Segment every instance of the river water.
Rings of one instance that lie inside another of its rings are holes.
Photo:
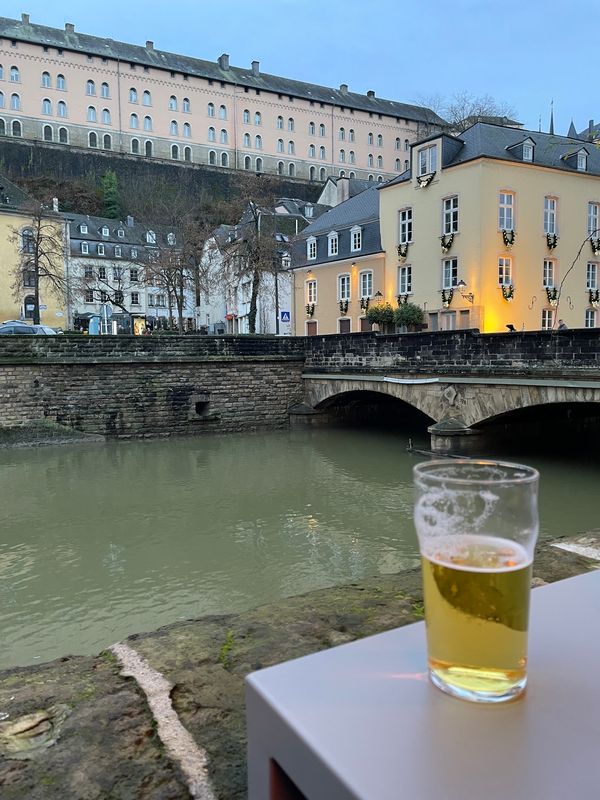
[[[68,654],[92,654],[132,633],[156,629],[162,625],[211,613],[236,612],[287,596],[399,570],[418,564],[416,541],[412,525],[412,466],[423,458],[407,453],[407,433],[349,429],[314,430],[0,451],[0,668],[37,663]],[[596,497],[600,468],[588,460],[557,456],[526,458],[541,470],[541,537],[580,533],[598,526]]]

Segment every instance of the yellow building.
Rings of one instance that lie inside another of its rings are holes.
[[[478,123],[458,137],[438,135],[411,146],[411,170],[380,188],[381,245],[385,253],[385,298],[393,303],[400,294],[424,308],[428,325],[431,330],[476,327],[485,332],[504,331],[511,325],[518,330],[552,329],[562,321],[569,327],[596,327],[598,323],[600,250],[600,151],[596,145],[573,138]]]
[[[35,228],[35,216],[28,212],[28,206],[31,201],[23,192],[4,178],[0,178],[0,321],[25,319],[31,322],[33,318],[33,290],[31,277],[25,269],[22,273],[22,284],[15,293],[16,271],[21,269],[27,256],[27,249]],[[64,300],[51,291],[48,281],[41,278],[40,283],[40,323],[52,327],[68,327]],[[64,241],[64,232],[65,228],[63,219],[50,212],[43,219],[43,235],[50,234],[57,242]],[[57,272],[61,273],[65,267],[64,254],[57,253],[54,260]]]

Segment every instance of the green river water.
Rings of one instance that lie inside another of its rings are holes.
[[[203,615],[236,612],[286,596],[399,570],[418,564],[416,541],[412,525],[412,466],[423,458],[406,452],[407,434],[350,429],[316,430],[8,450],[0,451],[0,668],[37,663],[68,654],[92,654],[132,633],[151,630],[166,624]],[[541,536],[573,535],[598,526],[596,496],[600,468],[588,459],[528,456],[526,461],[541,469]]]

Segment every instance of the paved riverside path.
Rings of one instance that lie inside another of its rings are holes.
[[[153,633],[137,635],[95,657],[68,657],[46,664],[0,672],[0,717],[9,716],[0,723],[0,797],[4,800],[166,800],[193,798],[204,800],[241,800],[246,797],[245,728],[243,681],[248,672],[421,619],[422,611],[419,571],[415,570],[371,579],[358,584],[301,595],[237,615],[213,616],[168,626]],[[536,582],[558,580],[598,567],[598,561],[544,544],[538,551],[533,569]]]

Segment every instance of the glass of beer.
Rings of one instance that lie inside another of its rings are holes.
[[[414,516],[422,560],[425,611],[430,679],[437,687],[454,696],[477,702],[501,702],[513,699],[523,693],[526,683],[528,620],[533,553],[538,533],[537,499],[539,475],[535,469],[521,465],[489,461],[447,459],[419,463],[414,469],[416,494]]]

